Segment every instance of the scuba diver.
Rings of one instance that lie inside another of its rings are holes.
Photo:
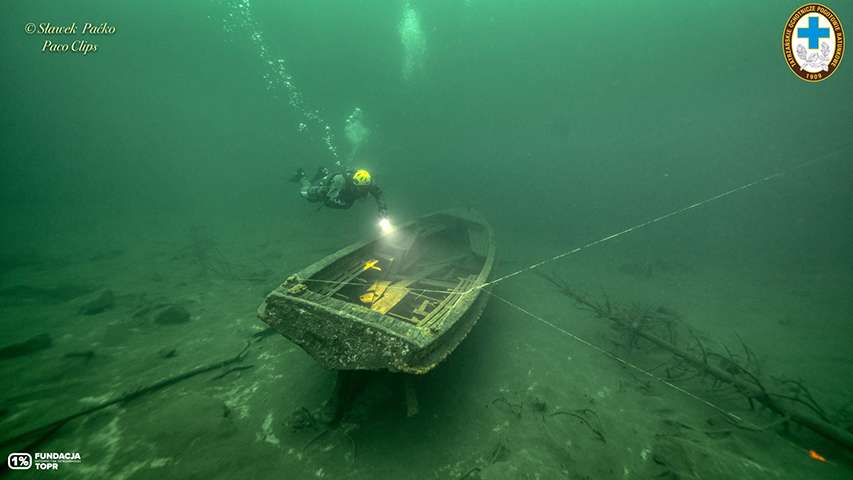
[[[327,207],[337,209],[348,209],[358,200],[364,198],[369,194],[375,199],[380,219],[380,227],[384,234],[391,230],[391,225],[387,215],[387,207],[384,200],[382,191],[372,178],[370,173],[365,169],[352,170],[330,173],[328,169],[320,167],[311,181],[307,180],[304,169],[299,168],[290,181],[301,184],[300,195],[309,202],[314,203],[321,202]]]

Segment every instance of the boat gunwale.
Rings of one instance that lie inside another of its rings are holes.
[[[318,313],[377,330],[383,334],[396,338],[414,347],[416,351],[424,352],[443,339],[454,337],[446,346],[438,346],[439,356],[430,360],[430,365],[396,366],[399,370],[417,373],[427,371],[447,357],[462,342],[481,315],[482,311],[477,313],[462,335],[451,332],[464,318],[483,295],[481,288],[487,281],[493,267],[496,249],[493,228],[480,214],[472,209],[450,209],[435,212],[416,218],[397,227],[403,229],[439,216],[446,216],[482,227],[485,234],[485,248],[469,245],[471,252],[483,257],[483,263],[466,292],[460,295],[451,311],[436,325],[426,326],[409,323],[375,311],[358,304],[332,297],[307,289],[311,293],[307,297],[302,293],[290,293],[294,286],[307,284],[320,271],[356,251],[380,240],[381,235],[351,244],[303,268],[269,293],[258,309],[258,315],[262,320],[266,319],[269,300],[274,297],[286,302],[297,308],[309,308]]]

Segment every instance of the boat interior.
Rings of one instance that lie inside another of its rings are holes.
[[[402,321],[428,328],[449,314],[461,294],[473,286],[484,266],[488,250],[486,229],[482,225],[450,217],[430,222],[421,222],[383,237],[337,260],[305,281],[310,291],[323,296],[335,298],[356,304]]]

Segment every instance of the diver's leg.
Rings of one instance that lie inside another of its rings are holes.
[[[302,179],[302,185],[300,191],[300,195],[309,202],[313,203],[322,201],[325,198],[328,187],[312,185],[309,181]]]
[[[312,180],[312,183],[317,184],[322,184],[326,178],[329,174],[329,170],[324,167],[319,167]]]

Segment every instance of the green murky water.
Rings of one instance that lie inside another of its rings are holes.
[[[758,381],[776,393],[775,400],[851,436],[853,237],[851,143],[853,95],[849,58],[823,83],[802,82],[786,66],[780,37],[796,2],[591,2],[490,0],[117,2],[88,0],[76,3],[14,0],[3,6],[0,158],[0,379],[0,429],[5,439],[191,370],[231,358],[250,340],[242,370],[203,373],[66,423],[49,435],[33,435],[4,444],[4,452],[77,452],[81,462],[58,465],[63,478],[850,478],[850,451],[802,426],[780,424],[778,415],[704,375],[695,375],[636,332],[677,332],[668,340],[744,381]],[[329,429],[312,421],[336,378],[284,337],[263,335],[254,309],[285,277],[341,247],[376,234],[376,212],[369,200],[345,210],[320,209],[302,200],[289,178],[297,168],[368,168],[385,193],[392,221],[401,222],[442,208],[473,207],[494,225],[498,247],[495,279],[578,248],[576,252],[492,285],[494,298],[465,342],[438,369],[414,381],[421,411],[408,419],[396,376],[372,377],[341,424]],[[568,287],[634,321],[621,329],[564,294]],[[828,3],[845,25],[853,22],[849,3]],[[10,479],[51,475],[32,469],[10,473]],[[731,414],[749,423],[733,426]],[[829,461],[810,459],[811,449]]]

